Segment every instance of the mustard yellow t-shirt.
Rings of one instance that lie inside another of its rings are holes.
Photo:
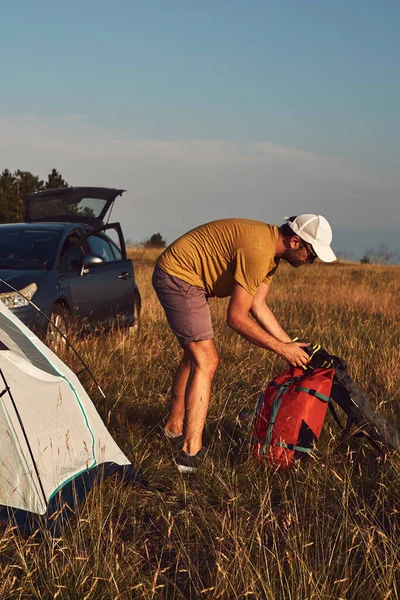
[[[278,227],[257,221],[243,219],[231,218],[211,222],[200,226],[183,235],[169,246],[160,257],[157,262],[160,267],[169,274],[177,277],[195,286],[205,288],[208,296],[226,297],[232,294],[235,282],[239,283],[253,297],[262,282],[269,283],[280,261],[275,259],[276,243],[278,236]]]

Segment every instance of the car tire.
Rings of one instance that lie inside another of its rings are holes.
[[[51,323],[48,324],[46,335],[46,343],[52,351],[59,355],[65,354],[68,348],[67,342],[58,330],[66,337],[69,332],[71,324],[71,315],[67,308],[62,304],[55,304],[52,308],[50,318]]]

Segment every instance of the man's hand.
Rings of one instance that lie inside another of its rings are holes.
[[[310,344],[306,342],[291,342],[289,343],[284,343],[277,353],[291,365],[294,366],[300,367],[304,366],[308,364],[310,360],[310,356],[303,350],[304,347],[308,347]]]

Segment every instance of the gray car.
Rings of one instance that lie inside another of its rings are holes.
[[[0,224],[0,298],[25,324],[51,343],[57,335],[55,329],[27,300],[31,301],[66,334],[73,322],[84,329],[100,326],[107,328],[115,324],[130,327],[137,326],[140,316],[141,300],[131,260],[127,259],[124,237],[119,223],[105,224],[105,216],[109,215],[114,202],[125,190],[93,187],[68,187],[30,194],[25,204],[25,223]]]

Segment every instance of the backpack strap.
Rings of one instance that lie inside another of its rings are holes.
[[[342,430],[347,429],[349,423],[349,419],[351,419],[351,416],[349,415],[348,414],[346,426],[343,426],[338,417],[337,412],[334,407],[332,402],[329,403],[329,408],[332,415],[334,419],[339,426]]]
[[[355,433],[351,434],[350,432],[351,428],[355,422],[351,414],[348,414],[347,421],[345,427],[341,424],[336,411],[334,408],[332,403],[330,403],[329,406],[332,415],[339,426],[341,427],[342,431],[340,438],[335,447],[333,451],[334,453],[338,451],[340,447],[348,438],[355,438],[366,437],[370,442],[373,446],[381,452],[382,450],[376,442],[366,433],[362,431]]]
[[[279,447],[281,447],[292,450],[300,452],[308,453],[312,453],[313,450],[311,448],[307,448],[300,446],[292,444],[286,444],[288,443],[278,441],[275,445]]]
[[[302,391],[307,393],[312,396],[314,396],[321,400],[325,402],[330,403],[330,398],[320,393],[313,389],[307,388],[301,386],[297,386],[294,391]]]
[[[352,426],[355,422],[351,414],[350,413],[347,417],[346,425],[344,427],[340,421],[336,411],[332,403],[329,403],[329,408],[334,419],[343,431],[343,438],[347,436]],[[359,433],[352,434],[351,437],[368,437],[366,434],[360,431]]]
[[[269,445],[271,441],[273,428],[277,416],[284,397],[292,383],[297,380],[297,377],[288,380],[284,383],[280,385],[275,383],[276,382],[271,382],[274,387],[278,389],[274,397],[271,408],[271,414],[268,428],[266,434],[265,442],[263,446],[260,451],[260,454],[267,454]]]

